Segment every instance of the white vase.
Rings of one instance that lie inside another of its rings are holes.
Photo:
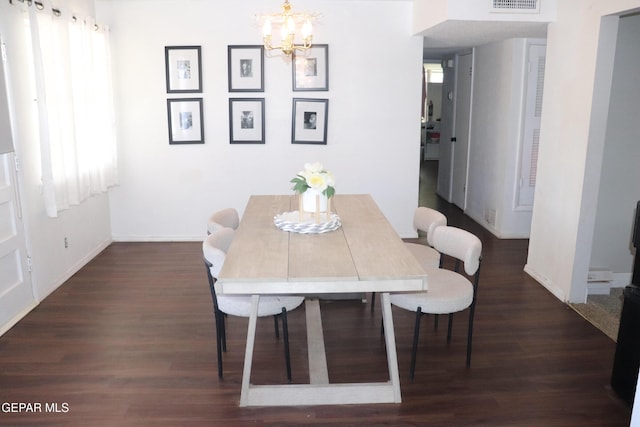
[[[302,194],[302,208],[304,212],[326,212],[327,210],[328,200],[327,196],[320,191],[310,188]],[[320,204],[316,207],[317,202]]]

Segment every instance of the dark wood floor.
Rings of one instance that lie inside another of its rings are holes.
[[[247,319],[228,318],[228,352],[225,356],[225,379],[217,380],[212,306],[198,243],[114,243],[105,250],[0,339],[0,425],[120,426],[293,425],[564,426],[628,426],[630,409],[612,393],[609,382],[615,347],[614,342],[564,305],[523,272],[527,245],[526,240],[498,240],[462,215],[460,211],[434,196],[420,198],[444,211],[452,224],[477,232],[485,247],[478,303],[472,368],[465,368],[465,313],[458,315],[452,344],[445,345],[446,328],[423,327],[415,381],[408,380],[413,315],[394,308],[403,400],[402,404],[260,408],[238,408]],[[387,380],[385,344],[380,334],[380,309],[371,314],[368,305],[358,301],[325,301],[322,306],[330,375],[332,382]],[[253,383],[286,382],[281,341],[275,340],[271,319],[259,319]],[[294,382],[305,382],[308,378],[303,307],[289,314]],[[7,413],[7,403],[42,404],[42,412]],[[59,413],[46,412],[46,403],[56,403]]]

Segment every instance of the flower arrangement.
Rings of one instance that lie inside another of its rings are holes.
[[[290,182],[294,184],[292,188],[296,193],[303,194],[310,188],[315,190],[330,198],[335,194],[335,179],[332,173],[324,169],[322,164],[318,162],[314,163],[306,163],[304,166],[304,170],[299,172]]]

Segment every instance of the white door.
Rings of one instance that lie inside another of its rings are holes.
[[[32,308],[36,305],[36,298],[34,294],[27,266],[28,262],[22,217],[19,201],[19,196],[16,180],[16,165],[12,141],[8,98],[6,88],[4,74],[5,65],[4,45],[2,45],[2,61],[0,61],[0,125],[1,129],[0,134],[0,336]]]
[[[455,76],[454,59],[446,59],[444,63],[443,72],[442,95],[442,103],[441,135],[439,147],[439,158],[437,182],[437,194],[443,198],[448,202],[452,203],[452,173],[453,167],[452,144],[451,140],[454,134],[455,120],[454,110],[455,104],[454,98],[455,88]]]
[[[27,254],[20,208],[17,198],[17,189],[15,177],[15,164],[13,153],[0,154],[0,335],[4,333],[19,319],[36,305],[36,299],[31,284],[30,276],[27,266]]]
[[[458,62],[456,80],[455,101],[455,122],[454,135],[455,141],[452,145],[453,155],[452,188],[452,200],[454,204],[464,210],[466,207],[466,195],[468,164],[469,140],[469,135],[471,115],[472,66],[473,60],[473,53],[467,53],[469,54],[459,55],[457,60]]]

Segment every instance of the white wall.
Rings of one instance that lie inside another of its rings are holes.
[[[518,160],[518,148],[522,138],[521,131],[523,117],[522,113],[524,102],[525,60],[527,45],[526,39],[513,39],[477,47],[474,52],[474,79],[472,103],[472,123],[470,131],[470,158],[466,213],[497,236],[503,238],[528,238],[531,212],[514,210],[513,201]]]
[[[640,67],[640,51],[637,44],[640,39],[640,15],[620,19],[614,66],[603,159],[590,267],[608,269],[619,275],[626,277],[626,284],[630,283],[630,278],[635,250],[632,250],[631,237],[636,204],[640,197],[640,122],[640,110],[637,103],[640,98],[640,85],[638,81],[638,71]]]
[[[532,39],[513,39],[474,47],[474,68],[469,145],[469,168],[468,173],[466,214],[500,238],[528,238],[532,211],[516,210],[514,205],[519,159],[519,148],[522,141],[523,113],[525,92],[523,86],[526,80],[527,70],[526,58],[528,46]],[[446,99],[443,111],[443,128],[437,193],[449,200],[450,175],[452,166],[452,156],[449,131],[450,122],[454,119],[451,102]],[[451,89],[451,80],[456,70],[445,68],[445,92]]]
[[[265,58],[265,93],[229,93],[227,89],[227,45],[261,44],[261,31],[253,22],[253,13],[277,11],[280,5],[256,0],[194,1],[164,0],[97,0],[98,14],[111,25],[119,135],[120,186],[112,191],[110,199],[114,240],[195,240],[203,238],[207,216],[215,210],[230,206],[242,212],[250,194],[290,193],[290,181],[306,162],[320,161],[336,175],[338,193],[370,193],[401,236],[413,236],[412,219],[418,196],[422,51],[422,39],[411,35],[411,1],[375,2],[329,0],[295,2],[294,9],[322,12],[322,19],[314,28],[314,42],[329,44],[329,92],[292,92],[290,63],[279,57]],[[166,99],[170,97],[165,91],[164,48],[168,45],[202,45],[203,93],[204,103],[205,145],[168,145]],[[266,105],[266,145],[229,145],[228,99],[235,97],[264,97]],[[327,146],[291,145],[292,97],[329,98],[328,141]]]
[[[23,167],[18,176],[26,233],[28,251],[33,260],[32,282],[37,299],[42,300],[102,249],[111,241],[108,199],[106,194],[91,199],[71,210],[62,212],[58,218],[53,219],[46,216],[41,191],[41,171],[38,134],[38,125],[32,69],[31,48],[27,41],[24,21],[27,17],[27,7],[25,3],[15,2],[0,2],[0,32],[7,46],[8,67],[7,71],[14,124],[15,149]],[[93,9],[93,0],[72,0],[59,7],[63,13],[62,19],[70,17],[72,12],[79,17],[91,16]],[[63,248],[65,236],[69,244],[68,249]],[[44,1],[45,7],[51,7],[50,2]]]
[[[582,302],[586,299],[586,280],[592,243],[608,108],[610,82],[612,71],[616,29],[610,28],[612,18],[601,19],[606,15],[640,7],[639,0],[613,0],[606,2],[595,0],[566,0],[558,3],[558,19],[548,27],[544,99],[542,109],[540,144],[536,190],[528,258],[525,270],[563,301]],[[601,33],[604,38],[614,40],[598,46]]]

